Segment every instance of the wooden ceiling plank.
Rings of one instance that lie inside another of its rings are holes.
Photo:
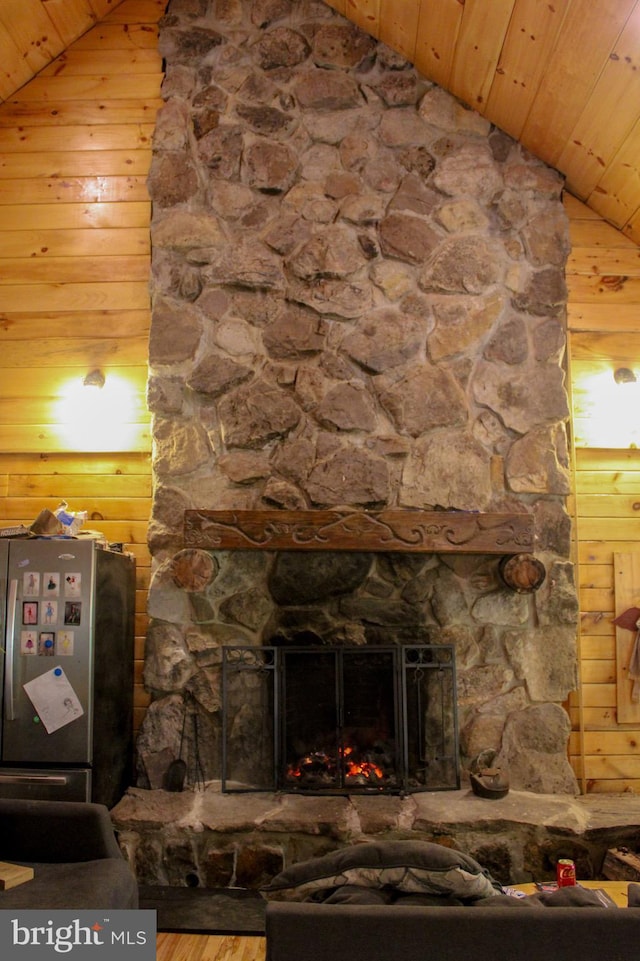
[[[380,30],[379,37],[387,45],[413,63],[415,58],[416,39],[419,20],[419,7],[414,0],[381,0]]]
[[[0,100],[5,100],[14,93],[17,89],[30,80],[32,72],[21,53],[20,49],[4,25],[0,23],[0,50],[2,54],[2,65],[0,69]]]
[[[519,0],[515,7],[509,25],[487,103],[486,114],[492,122],[516,139],[520,137],[521,132],[556,44],[566,11],[566,6],[543,3],[538,0]]]
[[[104,17],[104,22],[129,24],[142,23],[157,23],[164,14],[169,0],[121,0],[117,7]]]
[[[480,113],[485,114],[491,88],[516,0],[492,0],[491,5],[482,0],[467,0],[463,8],[462,20],[456,46],[450,82],[450,91]]]
[[[640,4],[636,4],[619,37],[567,142],[558,159],[558,167],[566,174],[568,188],[582,198],[589,197],[637,120],[637,105],[640,101],[640,49],[638,43],[640,32]],[[633,110],[629,111],[629,104],[634,104]]]
[[[129,46],[133,49],[147,49],[157,52],[158,40],[158,30],[155,24],[111,24],[101,23],[78,39],[73,46],[74,51],[87,51],[122,50],[124,46]]]
[[[96,23],[96,16],[88,0],[43,0],[43,7],[53,26],[58,32],[66,46],[70,44]]]
[[[63,39],[47,14],[41,0],[4,0],[0,5],[0,23],[7,29],[30,71],[30,77],[39,71],[64,49],[65,44]]]
[[[430,0],[421,0],[419,12],[418,34],[415,46],[415,66],[424,76],[448,90],[454,58],[455,49],[464,9],[459,0],[442,0],[435,4]]]
[[[588,198],[589,205],[608,221],[622,228],[638,213],[639,206],[638,199],[640,195],[640,120],[638,120],[611,163]]]
[[[89,0],[89,4],[97,19],[101,19],[114,10],[123,0]]]
[[[572,0],[562,24],[556,47],[546,65],[544,76],[520,134],[521,143],[552,165],[557,165],[559,157],[607,61],[611,51],[637,0],[601,0],[595,5],[592,0]]]

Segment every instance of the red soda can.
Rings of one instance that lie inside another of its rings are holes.
[[[556,874],[558,888],[568,886],[576,886],[576,875],[575,862],[570,859],[560,859],[557,861]]]

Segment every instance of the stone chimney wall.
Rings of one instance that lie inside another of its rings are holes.
[[[248,552],[201,552],[202,583],[180,582],[184,509],[394,508],[526,512],[535,516],[538,555],[548,574],[536,595],[517,595],[501,586],[492,559],[470,556],[432,558],[401,573],[399,588],[435,636],[456,644],[464,757],[493,747],[510,767],[514,785],[532,790],[574,792],[576,784],[565,755],[570,723],[561,705],[576,684],[575,624],[577,611],[565,501],[569,487],[566,423],[569,413],[563,373],[566,295],[564,267],[569,248],[560,177],[475,113],[420,76],[406,61],[317,0],[172,0],[160,29],[166,72],[149,183],[153,206],[153,303],[148,397],[153,416],[155,496],[149,536],[155,571],[148,599],[151,622],[145,658],[145,682],[153,698],[138,741],[140,785],[156,787],[184,739],[193,744],[192,724],[184,728],[185,693],[198,721],[207,777],[219,777],[219,648],[221,643],[260,643],[261,627],[273,617],[268,557]],[[362,589],[377,600],[389,577],[372,574]]]

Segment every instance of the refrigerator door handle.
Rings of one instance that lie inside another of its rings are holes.
[[[42,784],[62,786],[67,784],[67,777],[60,775],[10,774],[0,774],[0,784]]]
[[[6,654],[5,673],[5,719],[9,721],[15,720],[14,693],[14,642],[15,622],[17,603],[18,580],[11,580],[9,586],[5,631],[5,650]]]

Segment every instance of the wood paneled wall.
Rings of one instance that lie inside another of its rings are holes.
[[[0,108],[0,525],[30,524],[42,508],[54,509],[63,498],[72,510],[88,510],[87,527],[104,532],[110,542],[122,542],[137,558],[136,717],[138,724],[148,702],[141,680],[150,562],[146,541],[151,492],[149,416],[145,404],[149,328],[150,204],[145,183],[151,156],[151,142],[162,77],[162,63],[157,48],[157,24],[167,0],[125,0],[117,5],[91,0],[94,9],[112,10]],[[134,386],[135,424],[125,448],[93,454],[58,434],[54,409],[66,382],[79,381],[95,367]]]
[[[586,792],[640,791],[640,709],[628,711],[630,686],[626,677],[626,657],[620,658],[613,619],[621,610],[621,595],[616,603],[615,580],[625,573],[616,570],[615,554],[640,552],[640,450],[585,446],[589,432],[588,417],[603,414],[594,408],[586,386],[594,373],[611,375],[618,366],[632,367],[640,378],[640,248],[604,222],[587,207],[567,195],[565,205],[569,215],[572,249],[568,265],[569,309],[569,359],[573,399],[574,453],[574,526],[579,579],[581,688],[569,700],[574,733],[571,739],[572,764]],[[640,605],[640,582],[625,595],[623,610],[635,593],[635,604]],[[635,720],[621,724],[620,717],[630,715]],[[636,423],[640,418],[640,408],[635,411]]]

